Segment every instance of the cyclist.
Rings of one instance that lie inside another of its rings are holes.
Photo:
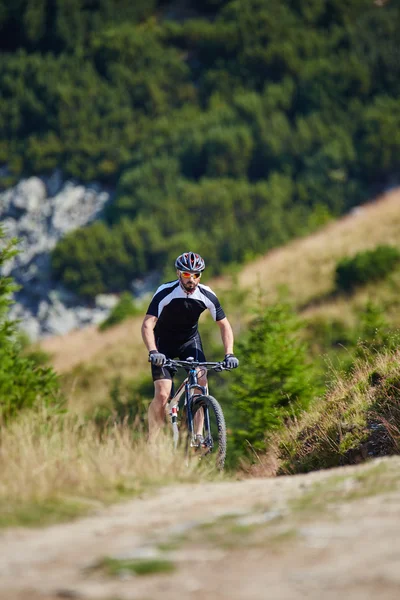
[[[198,319],[207,308],[219,327],[225,352],[224,366],[229,369],[238,367],[239,363],[233,352],[234,336],[231,326],[214,292],[207,286],[199,283],[206,263],[198,253],[186,252],[176,258],[177,280],[163,284],[157,290],[150,303],[142,325],[142,337],[148,351],[154,385],[154,397],[148,409],[149,440],[154,440],[165,421],[165,407],[169,399],[172,385],[172,374],[165,366],[167,358],[184,360],[191,356],[198,361],[206,361],[198,328]],[[203,422],[201,416],[195,424],[197,433],[200,439]],[[199,383],[203,386],[207,385],[206,371],[199,373]]]

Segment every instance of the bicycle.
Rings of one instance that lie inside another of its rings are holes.
[[[168,359],[164,366],[171,369],[173,376],[180,367],[187,370],[187,376],[175,392],[173,384],[169,402],[169,412],[172,428],[174,449],[178,447],[180,439],[178,412],[182,410],[181,426],[185,423],[187,428],[185,449],[188,461],[192,451],[201,459],[215,451],[215,464],[219,470],[223,470],[226,456],[226,428],[224,415],[220,405],[216,399],[208,393],[208,386],[201,386],[198,381],[198,375],[197,368],[212,369],[216,371],[229,370],[224,367],[224,362],[200,362],[190,358],[186,360],[176,360]],[[200,438],[196,435],[194,419],[198,411],[202,411],[204,419],[203,432]],[[183,395],[183,403],[181,400]]]

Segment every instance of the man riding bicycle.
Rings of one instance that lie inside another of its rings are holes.
[[[196,361],[206,361],[198,328],[199,317],[207,308],[219,327],[225,352],[224,366],[229,369],[238,367],[239,362],[233,353],[234,335],[230,324],[214,292],[207,286],[201,284],[200,279],[206,264],[201,256],[192,251],[179,255],[175,262],[178,279],[164,284],[158,288],[151,301],[142,325],[142,337],[148,351],[154,385],[154,397],[148,409],[149,439],[154,440],[165,421],[165,408],[171,395],[172,375],[169,369],[164,366],[168,359],[178,358],[183,361],[192,356]],[[206,371],[199,373],[199,385],[207,386]],[[199,436],[202,429],[201,418],[195,424]]]

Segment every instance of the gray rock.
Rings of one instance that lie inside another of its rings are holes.
[[[76,328],[79,326],[79,321],[73,310],[65,309],[62,304],[57,306],[53,306],[49,309],[47,317],[41,328],[47,333],[54,335],[63,335]]]
[[[71,181],[64,182],[58,169],[48,178],[32,177],[21,181],[14,187],[0,194],[0,216],[6,239],[17,238],[19,254],[10,260],[2,269],[2,275],[11,275],[22,288],[15,296],[16,303],[11,310],[12,318],[21,319],[20,329],[28,328],[30,337],[35,340],[37,336],[62,334],[74,328],[92,323],[98,323],[105,319],[112,307],[112,300],[94,307],[82,306],[82,300],[51,280],[50,254],[57,243],[64,235],[93,221],[101,215],[111,195],[96,183],[84,186]]]
[[[15,220],[11,218],[7,217],[9,218],[4,218],[1,222],[1,226],[5,234],[8,239],[15,237],[16,237],[18,230],[17,224]]]
[[[119,299],[118,295],[112,294],[100,294],[95,297],[95,302],[96,308],[107,310],[111,310],[115,307],[119,300]]]
[[[75,309],[75,314],[80,324],[85,325],[93,323],[93,317],[94,311],[88,307],[80,306]]]
[[[44,321],[46,318],[48,314],[50,305],[49,304],[49,303],[44,300],[41,300],[39,304],[37,314],[37,319],[40,321]]]
[[[109,313],[109,311],[97,310],[93,310],[92,315],[92,324],[98,325],[104,321],[107,317]]]
[[[46,196],[46,187],[43,181],[37,177],[32,177],[26,180],[22,180],[14,189],[14,195],[12,201],[14,207],[22,211],[31,212],[35,212],[40,210],[40,207]]]

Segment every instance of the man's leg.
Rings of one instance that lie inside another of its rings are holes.
[[[172,380],[168,379],[162,379],[154,381],[154,387],[155,391],[153,399],[149,406],[148,413],[149,439],[150,442],[154,442],[156,439],[161,429],[165,423],[165,408],[170,396]]]

